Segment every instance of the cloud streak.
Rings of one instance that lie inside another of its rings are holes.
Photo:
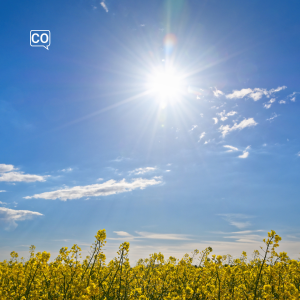
[[[141,175],[146,173],[155,171],[158,168],[154,167],[146,167],[142,168],[138,168],[134,170],[129,172],[130,175]]]
[[[253,118],[247,118],[249,119],[245,119],[238,124],[236,122],[231,128],[230,125],[222,125],[219,129],[222,133],[223,137],[225,137],[229,132],[237,130],[241,130],[247,127],[252,127],[257,125],[257,124]]]
[[[18,171],[16,170],[19,170],[12,165],[2,164],[0,164],[0,182],[28,182],[45,181],[48,176],[43,176],[31,174],[24,174],[24,172]]]
[[[132,182],[128,182],[124,179],[118,182],[114,180],[110,180],[101,184],[96,184],[84,186],[76,186],[71,188],[67,188],[49,192],[45,192],[40,194],[36,194],[32,196],[23,197],[26,199],[39,199],[54,200],[58,199],[63,201],[70,200],[79,199],[85,197],[107,196],[132,191],[136,189],[144,189],[149,186],[156,185],[162,183],[161,177],[154,177],[151,179],[135,178]]]
[[[270,97],[271,95],[287,88],[286,86],[282,86],[275,89],[268,90],[260,88],[256,88],[252,89],[250,88],[239,90],[234,90],[233,93],[226,95],[226,98],[231,99],[240,99],[246,97],[252,98],[255,102],[256,101],[260,100],[263,96]]]
[[[222,146],[224,147],[230,149],[225,152],[228,152],[239,151],[239,149],[233,146],[227,145]]]
[[[100,2],[100,4],[107,13],[108,13],[109,10],[108,9],[104,1]]]
[[[114,231],[114,233],[115,233],[122,238],[126,238],[130,240],[143,239],[149,239],[168,240],[191,240],[189,237],[189,235],[181,234],[164,234],[160,233],[144,232],[135,231],[135,233],[138,235],[132,235],[126,232],[122,231]],[[121,239],[119,238],[110,238],[113,239]]]
[[[24,210],[17,210],[1,207],[0,208],[0,224],[4,224],[5,225],[5,229],[8,230],[13,229],[17,227],[17,222],[21,221],[30,220],[34,217],[39,216],[44,216],[41,213],[32,211]]]
[[[230,225],[237,227],[239,229],[243,229],[251,225],[252,224],[248,221],[245,220],[249,219],[253,217],[242,214],[220,214],[218,215],[223,216],[226,221],[230,223]]]

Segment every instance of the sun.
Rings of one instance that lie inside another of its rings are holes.
[[[184,81],[182,77],[173,69],[165,69],[161,70],[157,70],[152,72],[148,79],[148,87],[151,93],[155,94],[158,99],[164,101],[172,101],[179,98],[182,94],[184,90]]]

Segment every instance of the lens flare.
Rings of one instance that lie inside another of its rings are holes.
[[[175,35],[173,34],[167,34],[164,39],[164,43],[165,53],[167,54],[171,54],[173,51],[177,43],[177,39]]]

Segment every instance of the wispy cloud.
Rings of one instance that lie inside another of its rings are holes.
[[[242,234],[238,235],[234,235],[224,236],[224,238],[231,239],[233,239],[237,241],[235,242],[246,243],[256,243],[260,242],[261,238],[261,236],[256,234]]]
[[[7,203],[5,202],[0,201],[0,204],[3,205],[7,205]]]
[[[133,236],[128,233],[123,231],[112,231],[115,233],[119,236],[126,237],[131,237]]]
[[[252,216],[248,216],[243,214],[218,214],[223,217],[225,218],[223,219],[230,223],[230,225],[237,227],[238,229],[242,229],[251,225],[251,224],[247,219],[253,218]]]
[[[217,124],[218,122],[218,118],[213,118],[213,119],[215,123],[213,124]]]
[[[243,159],[248,157],[249,156],[249,152],[248,151],[244,151],[243,154],[242,154],[237,157],[242,158],[243,158]]]
[[[260,88],[256,88],[252,89],[250,88],[239,90],[234,90],[233,93],[226,95],[226,98],[231,99],[235,99],[247,97],[251,98],[255,101],[261,100],[260,99],[264,96],[269,97],[273,94],[282,90],[286,88],[286,86],[282,86],[275,89],[268,90]]]
[[[264,108],[269,109],[271,106],[271,104],[267,103],[265,103],[264,106]]]
[[[193,131],[194,129],[198,127],[198,125],[193,125],[191,129],[188,131]]]
[[[202,132],[199,138],[199,142],[203,137],[204,139],[204,137],[206,133],[204,132]]]
[[[127,157],[118,156],[120,157],[115,158],[117,159],[112,160],[112,162],[118,162],[127,161],[131,159]]]
[[[77,199],[85,197],[105,196],[127,192],[132,191],[136,189],[144,189],[149,186],[156,185],[162,183],[162,177],[154,177],[150,179],[137,178],[131,181],[133,182],[128,182],[124,179],[118,182],[114,180],[110,180],[101,184],[96,184],[84,186],[76,186],[71,188],[67,188],[49,192],[45,192],[40,194],[36,194],[32,196],[23,197],[26,199],[40,199],[53,200],[58,199],[63,201]]]
[[[238,113],[235,111],[231,111],[229,112],[228,112],[226,116],[232,116]]]
[[[270,121],[270,122],[279,116],[280,115],[278,115],[275,113],[273,113],[271,117],[268,119],[266,120],[269,121]]]
[[[135,231],[135,233],[138,235],[132,235],[126,232],[122,231],[114,231],[119,237],[123,238],[127,238],[128,240],[141,239],[149,239],[168,240],[191,240],[190,235],[180,234],[164,234],[160,233],[144,232]],[[112,239],[121,239],[119,238],[109,238]]]
[[[288,95],[288,99],[289,97],[291,101],[294,102],[296,101],[296,99],[295,95],[300,93],[298,92],[293,92],[292,94]]]
[[[103,0],[100,4],[107,13],[108,13],[109,10],[108,9],[104,1]]]
[[[223,121],[227,120],[229,116],[233,116],[238,113],[235,111],[231,111],[226,114],[226,111],[224,110],[221,112],[216,114],[220,116],[221,121]]]
[[[0,192],[6,192],[6,190],[0,190]]]
[[[239,149],[233,146],[227,145],[222,146],[224,147],[230,149],[225,152],[228,152],[239,151]]]
[[[225,151],[228,152],[242,151],[242,150],[240,150],[237,148],[233,146],[227,145],[222,146],[230,150]],[[247,151],[250,147],[251,146],[247,146],[243,152],[243,154],[239,155],[238,158],[247,158],[249,154],[249,152]]]
[[[189,240],[188,236],[183,234],[163,234],[147,232],[135,232],[140,235],[141,238],[152,239],[156,239],[173,240]]]
[[[224,93],[216,88],[213,90],[213,93],[215,97],[220,97],[218,96],[224,95]]]
[[[71,168],[65,168],[67,169],[62,169],[61,172],[70,172],[74,170]]]
[[[225,115],[225,110],[224,110],[221,112],[216,114],[220,116],[220,120],[222,121],[224,121],[229,118]]]
[[[143,168],[138,168],[132,171],[129,171],[129,174],[132,175],[132,174],[135,175],[140,175],[150,172],[152,172],[158,169],[155,167],[145,167]]]
[[[279,104],[286,104],[286,101],[285,100],[281,100],[280,99]]]
[[[230,125],[222,125],[219,129],[222,133],[223,137],[225,137],[229,132],[237,130],[241,130],[247,127],[249,127],[256,126],[257,124],[253,118],[248,118],[250,119],[245,119],[238,124],[236,122],[231,128]]]
[[[250,146],[247,146],[245,150],[244,149],[243,154],[242,154],[237,157],[245,159],[246,158],[249,156],[249,152],[246,150],[250,149]]]
[[[17,210],[1,207],[0,208],[0,224],[4,224],[6,230],[8,230],[13,229],[17,227],[17,223],[15,222],[29,220],[37,216],[43,216],[43,214],[36,212],[25,210]]]

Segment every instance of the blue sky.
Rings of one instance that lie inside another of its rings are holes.
[[[28,246],[32,244],[55,255],[61,247],[77,243],[86,251],[98,229],[106,228],[108,237],[107,254],[112,257],[121,241],[130,241],[133,260],[156,251],[178,256],[193,250],[212,246],[216,253],[238,255],[244,250],[250,252],[258,248],[267,231],[273,229],[283,237],[282,250],[286,250],[293,257],[298,257],[300,242],[299,204],[300,152],[299,128],[300,96],[299,76],[300,24],[298,16],[299,1],[250,1],[186,0],[146,1],[114,0],[36,1],[1,2],[0,7],[0,83],[0,259],[5,259],[13,249],[27,257]],[[30,30],[51,30],[51,43],[48,49],[30,46]]]

